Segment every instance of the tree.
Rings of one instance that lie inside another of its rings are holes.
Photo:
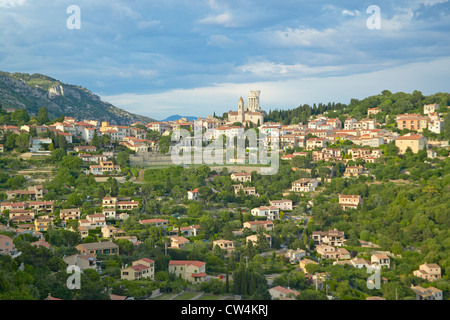
[[[60,162],[66,155],[66,153],[63,149],[59,148],[54,150],[51,152],[50,160],[54,163]]]
[[[162,136],[158,144],[160,151],[163,154],[165,154],[169,152],[169,150],[171,143],[171,135],[167,136]]]
[[[66,138],[62,135],[57,135],[55,138],[55,147],[58,148],[65,150],[67,149],[67,143]]]
[[[16,137],[15,145],[17,146],[19,152],[24,152],[28,150],[29,144],[30,135],[26,133],[22,133]]]
[[[128,168],[129,166],[129,162],[130,158],[129,157],[129,153],[126,151],[120,151],[117,155],[116,160],[118,165],[122,168]]]
[[[41,107],[38,112],[38,114],[36,118],[37,122],[41,125],[46,123],[50,121],[49,117],[48,116],[47,108],[45,107]]]
[[[7,150],[13,150],[16,146],[16,139],[18,136],[17,134],[9,132],[9,133],[6,134],[6,138],[4,146]]]
[[[22,175],[16,175],[8,179],[6,183],[9,188],[13,190],[16,190],[23,186],[26,182],[26,180],[24,176]]]
[[[448,140],[450,140],[450,111],[445,117],[444,119],[443,130],[444,137]]]
[[[95,146],[97,149],[101,147],[102,145],[102,141],[101,137],[98,136],[97,131],[98,130],[95,130],[94,134],[90,142],[91,146]]]
[[[301,291],[299,295],[295,298],[298,300],[328,300],[327,296],[322,291],[318,291],[310,289],[306,289],[306,290]]]
[[[111,184],[110,189],[110,196],[113,197],[117,197],[119,192],[119,188],[118,183],[116,179],[110,177],[108,180]]]
[[[22,125],[27,123],[30,119],[29,115],[26,109],[18,109],[11,113],[11,120],[17,125]]]

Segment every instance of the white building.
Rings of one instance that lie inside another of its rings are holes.
[[[270,207],[261,207],[255,208],[251,210],[251,214],[254,216],[261,217],[267,217],[268,220],[274,220],[279,219],[280,215],[279,214],[279,210],[278,208],[273,206],[268,206]]]
[[[274,207],[276,207],[281,210],[292,210],[293,208],[292,204],[293,204],[292,200],[283,199],[281,200],[273,200],[269,201],[270,205]]]
[[[424,105],[423,109],[423,113],[426,114],[434,113],[435,112],[439,109],[439,105],[437,104],[427,104],[429,105]]]
[[[188,196],[188,199],[191,200],[197,201],[198,199],[198,188],[195,189],[187,192]]]

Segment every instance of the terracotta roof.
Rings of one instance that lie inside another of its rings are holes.
[[[418,140],[424,137],[421,135],[412,134],[408,136],[401,136],[396,139],[398,140]]]
[[[296,295],[300,294],[296,291],[291,289],[285,288],[281,286],[277,286],[270,289],[275,290],[276,290],[284,294],[292,294]]]
[[[205,265],[207,263],[200,261],[182,260],[171,260],[169,263],[169,265],[179,265],[188,266],[192,265],[200,268],[201,267]]]

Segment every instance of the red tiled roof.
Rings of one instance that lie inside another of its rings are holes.
[[[171,260],[169,263],[169,265],[180,265],[187,266],[192,265],[200,268],[201,267],[205,265],[207,263],[200,261],[182,260]]]

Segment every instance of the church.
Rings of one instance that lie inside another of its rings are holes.
[[[232,124],[238,122],[245,126],[247,122],[247,124],[253,123],[255,125],[263,125],[264,121],[265,112],[261,109],[259,103],[260,91],[250,91],[248,98],[248,103],[246,108],[244,105],[244,101],[242,97],[239,100],[238,107],[238,111],[228,111],[228,119],[227,123]]]

